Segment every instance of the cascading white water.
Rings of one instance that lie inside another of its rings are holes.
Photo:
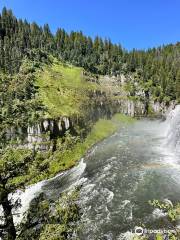
[[[167,143],[165,144],[169,145],[167,146],[172,148],[178,153],[180,153],[180,105],[177,105],[174,110],[171,111],[167,117],[166,123],[168,127],[167,134]]]
[[[50,196],[55,199],[58,199],[60,193],[66,190],[68,190],[72,187],[81,184],[82,180],[83,179],[80,180],[81,176],[86,168],[86,164],[82,161],[84,160],[82,158],[78,165],[69,170],[59,174],[54,177],[50,179],[39,182],[26,188],[24,192],[19,190],[15,192],[17,193],[11,194],[9,195],[9,199],[11,199],[13,203],[14,202],[18,199],[20,200],[20,206],[16,209],[13,210],[13,217],[15,225],[16,225],[20,224],[24,216],[24,215],[28,210],[30,206],[32,200],[39,196],[43,192],[47,197]],[[0,217],[3,217],[3,211],[1,205],[0,208]],[[1,224],[4,221],[0,221]],[[66,180],[66,179],[66,178],[70,180]]]

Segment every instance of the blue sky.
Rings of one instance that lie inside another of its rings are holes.
[[[68,31],[75,30],[82,30],[85,34],[93,37],[97,35],[109,38],[116,43],[121,43],[123,47],[130,49],[134,48],[143,49],[164,44],[180,41],[180,0],[88,0],[10,0],[0,0],[0,9],[4,6],[12,9],[15,15],[19,18],[27,19],[29,22],[35,21],[41,25],[48,23],[54,33],[58,27],[64,28]]]

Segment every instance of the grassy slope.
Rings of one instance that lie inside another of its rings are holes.
[[[45,65],[42,70],[38,72],[37,77],[36,83],[39,88],[39,94],[38,96],[43,103],[47,108],[47,112],[45,117],[53,118],[57,118],[61,116],[70,116],[74,114],[81,114],[81,107],[85,102],[87,103],[89,99],[87,94],[89,90],[101,89],[109,93],[109,86],[106,90],[104,81],[99,85],[95,83],[87,81],[83,75],[83,69],[69,65],[54,60],[52,65]],[[57,150],[53,155],[51,153],[44,158],[37,160],[39,164],[44,164],[48,163],[48,171],[42,171],[40,175],[35,168],[32,168],[32,175],[34,176],[32,182],[36,182],[53,176],[61,171],[66,170],[74,166],[79,159],[86,153],[88,149],[98,142],[109,136],[119,128],[122,122],[127,123],[132,121],[130,117],[124,116],[120,114],[116,114],[111,120],[100,119],[93,127],[91,131],[87,137],[83,142],[78,142],[73,147],[69,148],[64,151]]]
[[[49,66],[44,66],[43,71],[40,71],[37,76],[37,85],[39,88],[39,97],[48,110],[48,113],[46,117],[56,118],[60,116],[69,116],[75,114],[80,114],[80,108],[82,103],[88,100],[87,91],[90,89],[96,88],[96,85],[91,83],[87,82],[83,76],[83,69],[69,65],[65,65],[61,63],[54,60],[53,64]]]

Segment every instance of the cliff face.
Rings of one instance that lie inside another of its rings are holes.
[[[163,103],[153,102],[147,91],[143,90],[136,82],[136,90],[132,95],[132,90],[129,86],[129,78],[122,75],[116,77],[104,76],[88,76],[87,73],[83,73],[82,68],[75,68],[71,66],[56,63],[51,66],[49,66],[42,70],[37,76],[37,81],[36,83],[39,88],[39,93],[37,96],[47,108],[47,112],[42,117],[39,121],[34,124],[27,124],[27,127],[22,127],[20,126],[7,129],[7,139],[15,139],[20,141],[22,145],[31,149],[38,149],[45,151],[50,149],[55,150],[56,146],[56,139],[65,136],[67,131],[73,135],[77,135],[84,138],[96,121],[101,118],[105,118],[109,119],[116,113],[122,113],[132,117],[148,115],[149,108],[155,114],[160,115],[165,113],[174,107],[175,103],[173,103],[168,107]],[[132,78],[130,82],[134,82]]]
[[[161,103],[152,101],[151,100],[150,105],[155,113],[159,114],[165,117],[166,117],[169,112],[174,109],[177,103],[176,101],[171,101],[167,106],[167,104],[163,102]]]
[[[39,123],[33,126],[28,126],[26,139],[27,143],[26,145],[30,148],[38,148],[42,150],[47,150],[54,147],[54,140],[59,137],[63,137],[67,131],[71,132],[73,134],[77,135],[79,134],[77,129],[82,129],[80,136],[83,138],[90,129],[92,124],[96,122],[99,118],[105,118],[109,119],[116,113],[121,113],[132,117],[145,115],[145,103],[146,102],[131,98],[129,92],[124,89],[124,85],[126,81],[125,77],[122,75],[118,77],[100,76],[98,79],[94,78],[87,78],[86,81],[91,84],[96,84],[96,87],[87,91],[86,93],[87,99],[81,106],[81,110],[83,114],[79,115],[73,114],[69,116],[60,116],[53,119],[53,118],[44,119]],[[158,111],[160,109],[155,109]]]
[[[35,125],[31,126],[28,126],[27,131],[26,139],[27,143],[27,147],[31,149],[35,148],[39,148],[42,150],[48,150],[49,148],[53,148],[52,140],[56,139],[56,138],[64,136],[65,132],[73,127],[70,119],[67,117],[62,117],[60,118],[55,120],[51,119],[45,119]]]
[[[71,132],[78,135],[76,128],[84,128],[85,133],[89,129],[91,124],[95,122],[100,118],[105,118],[109,119],[116,113],[122,113],[133,117],[137,115],[143,115],[144,111],[144,105],[139,102],[134,102],[131,100],[111,101],[107,102],[109,99],[103,96],[103,99],[99,96],[95,98],[95,102],[93,106],[88,107],[86,115],[81,119],[76,119],[75,116],[69,117],[64,116],[57,119],[45,119],[38,123],[32,126],[28,126],[26,134],[24,135],[25,137],[26,146],[31,149],[36,148],[43,150],[53,149],[54,145],[53,141],[59,137],[63,137],[67,131]]]
[[[85,117],[81,119],[77,119],[75,116],[69,117],[62,116],[57,119],[45,119],[38,123],[32,126],[28,126],[28,128],[24,131],[19,128],[18,133],[23,134],[25,143],[25,146],[31,149],[35,148],[44,151],[51,149],[55,146],[53,141],[59,137],[63,137],[68,130],[74,134],[79,134],[75,131],[77,127],[82,128],[84,127],[90,128],[89,124],[96,122],[100,118],[105,118],[109,119],[116,113],[121,113],[133,117],[140,116],[144,116],[145,112],[145,105],[143,102],[130,100],[129,99],[113,100],[108,99],[104,94],[97,93],[93,95],[95,103],[87,108],[87,112]],[[160,115],[164,115],[175,107],[175,103],[173,101],[168,107],[164,104],[156,103],[152,102],[151,107],[156,114],[160,116]],[[13,130],[11,128],[11,137],[17,134],[13,134]]]

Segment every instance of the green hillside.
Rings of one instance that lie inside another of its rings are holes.
[[[69,116],[75,114],[79,114],[82,103],[88,100],[87,92],[91,89],[95,89],[97,86],[94,84],[88,82],[83,75],[83,69],[78,67],[61,63],[60,61],[54,60],[51,65],[45,65],[42,70],[38,72],[36,79],[36,83],[39,89],[38,97],[47,108],[47,112],[46,117],[55,118],[61,116]]]

